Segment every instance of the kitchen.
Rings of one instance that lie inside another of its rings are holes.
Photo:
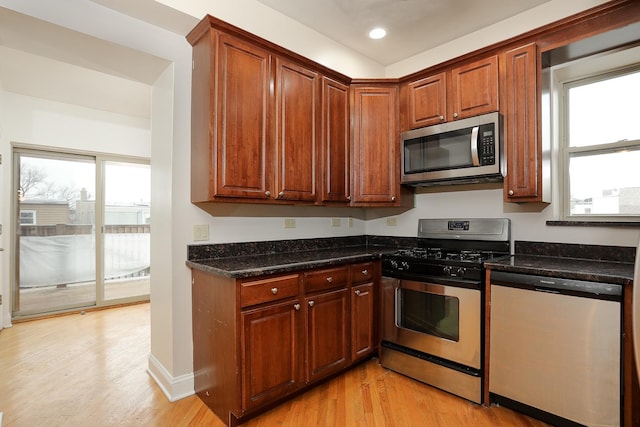
[[[509,217],[513,220],[512,233],[515,240],[548,241],[626,246],[635,246],[638,233],[611,227],[547,227],[546,221],[555,219],[554,206],[504,204],[502,186],[489,186],[471,190],[446,192],[418,191],[413,209],[390,208],[362,209],[235,205],[217,205],[211,207],[212,216],[189,204],[189,107],[191,50],[183,39],[144,27],[149,33],[165,41],[164,51],[152,41],[133,38],[126,31],[101,37],[167,58],[167,48],[173,46],[176,84],[170,104],[176,103],[174,119],[153,121],[154,135],[173,135],[172,140],[154,140],[150,152],[153,167],[158,167],[159,177],[170,181],[156,181],[156,210],[153,215],[158,241],[167,248],[151,256],[156,279],[153,290],[155,305],[152,309],[152,368],[166,375],[161,380],[171,396],[176,398],[193,390],[189,383],[191,368],[191,339],[190,294],[176,283],[189,283],[190,271],[184,266],[185,246],[193,241],[193,225],[208,224],[210,236],[208,241],[214,243],[344,236],[365,234],[415,236],[417,220],[423,217]],[[578,5],[565,5],[551,1],[547,7],[509,22],[499,31],[486,31],[432,51],[417,60],[420,65],[402,64],[383,70],[364,61],[359,66],[345,60],[339,47],[326,65],[340,70],[340,63],[345,63],[343,73],[355,76],[378,75],[402,75],[440,62],[571,14],[595,5],[588,2]],[[269,34],[273,29],[263,21],[251,23],[251,17],[240,11],[229,10],[223,5],[207,8],[192,5],[190,27],[207,12],[231,22],[244,23],[255,32]],[[104,10],[92,2],[73,2],[75,9],[80,16],[109,16],[123,28],[133,31],[137,28],[128,18]],[[275,34],[270,39],[285,46],[299,50],[312,58],[321,56],[319,44]],[[24,2],[2,2],[7,6],[24,13],[62,23],[55,11],[43,10],[41,6]],[[11,127],[3,123],[3,157],[10,158],[9,143]],[[274,18],[273,22],[288,21],[280,15],[249,2],[246,7],[254,7]],[[80,31],[94,34],[87,22],[69,23]],[[11,181],[8,168],[3,167],[3,184],[7,185]],[[283,228],[283,219],[295,219],[295,228]],[[4,224],[10,217],[8,203],[3,203]],[[158,83],[160,89],[169,84],[170,77],[164,76]],[[340,218],[340,227],[329,227],[331,218]],[[103,28],[106,24],[91,22],[95,28]],[[9,324],[5,306],[4,325]],[[172,193],[167,193],[166,188],[173,188]],[[317,35],[308,36],[315,41]],[[298,30],[294,23],[288,23]]]

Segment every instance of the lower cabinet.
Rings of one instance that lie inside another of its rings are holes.
[[[194,269],[192,275],[194,367],[196,394],[225,422],[231,426],[272,407],[293,393],[311,386],[318,381],[348,368],[354,363],[372,355],[376,351],[377,333],[374,320],[375,296],[380,268],[378,261],[246,279],[234,279]]]
[[[334,373],[346,367],[350,363],[349,334],[349,308],[348,301],[349,295],[346,289],[341,289],[336,291],[328,292],[312,296],[306,298],[308,309],[306,342],[307,340],[307,361],[308,365],[306,381],[310,382]]]
[[[300,302],[294,301],[247,311],[241,313],[242,383],[242,410],[247,410],[288,394],[294,391],[302,385],[303,378],[302,373],[304,359],[301,358],[300,346],[303,341],[301,323]]]

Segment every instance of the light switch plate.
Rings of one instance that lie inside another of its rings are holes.
[[[397,218],[395,217],[390,217],[386,219],[386,222],[387,226],[397,226]]]
[[[296,222],[294,218],[288,218],[284,219],[283,227],[285,228],[296,228]]]

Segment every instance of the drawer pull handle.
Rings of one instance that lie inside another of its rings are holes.
[[[333,278],[330,276],[326,278],[327,282],[331,283],[333,282]]]
[[[275,287],[271,289],[272,294],[275,295],[278,293],[278,289],[279,288]]]
[[[297,304],[294,304],[294,309],[297,311],[299,311],[301,307],[299,303],[295,303]]]
[[[311,301],[308,302],[308,305],[311,307],[313,307],[315,303],[312,299]]]
[[[361,273],[366,276],[367,274],[368,276],[368,271],[367,269],[363,269]]]
[[[360,296],[361,292],[360,290],[355,290],[355,294],[356,296]]]

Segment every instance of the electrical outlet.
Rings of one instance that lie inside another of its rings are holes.
[[[295,219],[291,218],[285,218],[284,221],[283,226],[284,224],[284,228],[296,228],[296,223]]]
[[[0,294],[0,305],[2,305],[2,294]]]
[[[341,225],[341,219],[339,218],[332,218],[331,221],[331,227],[340,227]]]
[[[348,227],[351,228],[353,227],[353,219],[354,218],[350,217],[348,219]]]
[[[193,240],[196,241],[204,241],[209,239],[209,225],[207,224],[202,224],[200,225],[194,225],[193,228]]]
[[[387,226],[397,226],[397,218],[395,217],[390,217],[386,219],[386,222]]]

